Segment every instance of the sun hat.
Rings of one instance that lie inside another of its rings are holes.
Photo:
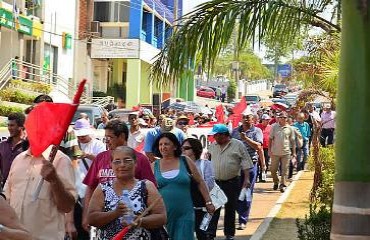
[[[87,136],[93,134],[93,131],[90,124],[88,120],[84,119],[79,119],[75,122],[74,129],[75,134],[77,137],[82,136]]]
[[[272,118],[267,114],[263,114],[261,118],[261,120],[269,120]]]

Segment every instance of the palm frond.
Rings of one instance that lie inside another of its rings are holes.
[[[319,0],[301,1],[279,0],[214,0],[200,5],[197,9],[183,17],[179,23],[181,24],[170,38],[152,66],[151,73],[151,80],[159,86],[163,85],[167,85],[179,79],[183,73],[198,61],[203,66],[210,70],[222,48],[226,47],[232,37],[235,28],[237,32],[237,45],[242,49],[250,40],[254,40],[255,37],[260,40],[267,36],[277,41],[289,44],[291,40],[300,30],[303,25],[317,20],[331,28],[340,31],[340,27],[332,23],[319,16],[325,6],[329,0]]]

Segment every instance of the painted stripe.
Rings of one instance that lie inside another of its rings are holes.
[[[333,212],[343,214],[349,214],[366,215],[370,215],[370,208],[364,208],[350,207],[337,204],[333,204]]]
[[[357,208],[370,209],[370,183],[362,182],[337,182],[335,183],[334,204],[341,206],[353,207]]]
[[[330,231],[334,234],[344,235],[367,236],[369,240],[370,238],[370,215],[347,214],[344,214],[333,212],[332,217],[332,231]]]
[[[369,240],[369,236],[363,236],[353,235],[349,235],[333,234],[333,232],[330,236],[330,239],[341,240]]]

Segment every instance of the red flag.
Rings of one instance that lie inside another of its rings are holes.
[[[241,101],[235,105],[235,107],[233,109],[233,113],[236,114],[242,114],[244,112],[247,107],[247,103],[245,97],[242,97]]]
[[[219,123],[223,123],[222,124],[226,121],[223,120],[225,120],[224,117],[225,113],[224,115],[224,110],[222,104],[221,104],[217,106],[216,109],[215,115],[217,119],[218,124]]]
[[[75,112],[77,108],[83,89],[86,80],[83,80],[80,84],[77,92],[75,96],[72,104],[57,103],[43,102],[36,105],[27,117],[25,124],[26,129],[32,155],[36,156],[40,156],[50,145],[54,145],[58,146],[63,138],[69,126]]]
[[[191,126],[195,124],[194,117],[194,115],[193,114],[189,114],[188,116],[189,120],[189,125],[191,125]]]
[[[143,140],[135,149],[137,152],[144,153],[144,147],[145,143]]]

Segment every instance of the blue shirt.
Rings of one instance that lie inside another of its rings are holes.
[[[144,152],[154,152],[153,149],[153,145],[158,137],[162,134],[160,127],[156,127],[150,130],[149,130],[145,138]],[[184,132],[177,128],[175,128],[170,132],[172,133],[176,136],[180,143],[181,145],[183,141],[184,141],[186,137],[184,133]]]
[[[307,141],[309,138],[311,134],[311,132],[309,124],[306,122],[301,123],[297,122],[296,122],[292,125],[295,127],[299,129],[300,133],[301,133],[304,140]]]
[[[240,134],[243,130],[243,128],[244,127],[240,126],[232,130],[232,138],[234,138],[243,142],[244,146],[246,147],[249,154],[253,162],[258,161],[258,154],[256,150],[254,149],[244,141],[241,140]],[[262,146],[263,142],[263,134],[261,129],[254,126],[251,127],[251,128],[246,131],[245,132],[246,136],[254,141],[260,143]]]

